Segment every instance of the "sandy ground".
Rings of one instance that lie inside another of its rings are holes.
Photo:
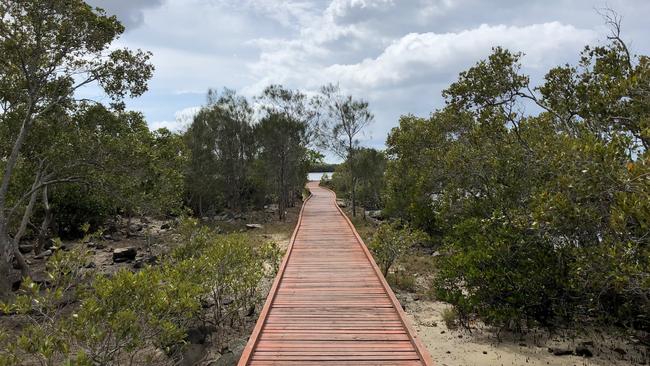
[[[502,341],[498,342],[494,333],[487,330],[473,329],[471,334],[463,329],[448,329],[445,324],[441,315],[443,310],[451,306],[442,302],[421,300],[413,301],[408,294],[400,294],[401,301],[406,303],[406,311],[411,322],[418,333],[421,341],[428,349],[437,366],[522,365],[595,366],[644,365],[648,363],[648,356],[641,347],[632,345],[622,340],[596,331],[585,332],[583,336],[575,337],[556,335],[549,337],[547,333],[530,333],[524,336],[502,335]],[[583,342],[593,342],[593,346],[588,346],[595,356],[588,358],[572,355],[556,356],[549,352],[548,348],[574,349]],[[618,352],[613,350],[618,347]]]

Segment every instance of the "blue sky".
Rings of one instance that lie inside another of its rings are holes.
[[[90,0],[91,4],[117,15],[128,28],[116,45],[152,51],[156,72],[145,95],[127,103],[129,108],[143,112],[151,128],[165,127],[181,131],[205,100],[207,88],[231,88],[246,96],[254,96],[271,82],[312,92],[325,83],[338,82],[344,91],[369,101],[376,120],[361,139],[364,145],[382,148],[388,131],[397,124],[400,115],[410,113],[423,116],[442,106],[441,90],[455,80],[458,73],[488,55],[492,46],[501,46],[525,53],[524,69],[536,84],[548,69],[558,64],[575,63],[584,44],[604,44],[608,32],[595,8],[612,7],[623,16],[623,36],[636,54],[650,54],[647,20],[650,15],[650,1],[636,0],[583,1],[579,0],[506,0],[496,1],[474,0]]]

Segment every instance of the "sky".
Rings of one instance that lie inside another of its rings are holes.
[[[345,93],[367,100],[375,117],[374,121],[361,138],[362,145],[383,148],[388,131],[397,125],[400,116],[408,113],[425,117],[444,104],[440,92],[456,79],[459,73],[489,55],[492,47],[499,46],[523,53],[523,71],[531,76],[532,84],[538,85],[549,68],[566,63],[575,64],[584,45],[605,44],[608,31],[597,9],[608,7],[616,10],[622,17],[623,37],[635,54],[650,54],[647,19],[650,14],[650,0],[616,0],[600,1],[578,0],[244,0],[90,0],[89,3],[117,16],[127,28],[115,46],[152,51],[156,70],[146,95],[127,101],[127,108],[143,112],[151,129],[163,127],[178,131],[183,130],[206,99],[207,89],[231,88],[248,97],[256,96],[265,86],[276,83],[310,92],[327,83],[338,83]]]

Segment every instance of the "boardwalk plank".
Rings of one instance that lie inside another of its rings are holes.
[[[424,365],[432,365],[431,359],[406,321],[402,310],[366,248],[353,227],[337,206],[332,192],[312,183],[307,186],[313,194],[304,205],[289,248],[257,324],[240,360],[239,365]]]

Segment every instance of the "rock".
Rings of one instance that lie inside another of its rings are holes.
[[[481,352],[485,355],[489,352],[486,351]]]
[[[525,343],[519,343],[518,345],[521,347],[527,347],[527,344]]]
[[[248,310],[246,314],[247,317],[251,317],[251,316],[255,315],[255,311],[256,309],[255,305],[251,305]]]
[[[33,258],[37,259],[41,259],[52,255],[52,250],[49,249],[45,251],[40,253]]]
[[[112,258],[113,256],[113,262],[116,263],[125,262],[130,260],[134,260],[137,254],[137,252],[136,248],[132,247],[128,247],[126,248],[119,248],[114,250],[113,253]]]
[[[186,341],[191,344],[205,344],[209,335],[215,331],[216,331],[216,328],[209,326],[199,326],[194,328],[190,328],[187,332]]]
[[[592,351],[587,348],[583,346],[577,346],[575,350],[575,354],[578,356],[584,357],[588,358],[593,356],[593,355]]]
[[[378,220],[382,220],[386,217],[384,217],[381,210],[372,210],[370,211],[366,211],[366,215],[371,218]]]
[[[20,243],[19,248],[20,253],[24,254],[32,252],[34,248],[34,245],[30,244],[21,244]]]
[[[339,207],[343,208],[347,207],[347,205],[344,200],[338,200],[337,198],[336,202]]]
[[[161,225],[161,230],[167,230],[171,228],[171,225],[168,223],[164,223],[166,224]]]
[[[619,347],[617,347],[612,350],[622,356],[626,354],[627,352],[623,349]]]
[[[548,348],[548,352],[554,354],[552,355],[559,356],[572,355],[573,353],[573,351],[569,349],[557,348]]]
[[[246,224],[246,228],[249,229],[263,229],[263,225],[259,224],[258,224],[252,223],[254,224]]]
[[[214,366],[232,366],[237,365],[237,364],[239,357],[235,355],[231,352],[225,352],[214,364]]]
[[[112,240],[113,238],[111,234],[105,234],[101,237],[105,240]]]
[[[96,264],[94,262],[90,262],[88,263],[83,267],[88,269],[95,268],[96,268]]]
[[[206,347],[201,344],[187,344],[183,350],[182,354],[182,358],[179,364],[181,366],[191,366],[198,365],[205,355]]]
[[[136,260],[134,264],[134,268],[137,269],[143,268],[145,264],[151,265],[155,265],[158,261],[157,256],[153,255],[145,258],[140,258]]]
[[[12,282],[12,291],[14,291],[14,292],[19,290],[22,284],[22,279],[19,279]]]
[[[44,273],[37,273],[33,275],[32,280],[33,282],[37,284],[43,288],[50,287],[51,285],[50,277]]]
[[[232,299],[224,299],[223,303],[221,303],[225,306],[228,306],[229,305],[234,302],[233,301]]]
[[[444,334],[447,332],[443,330],[443,331],[440,332],[440,334]]]
[[[136,224],[138,225],[133,225],[131,226],[131,230],[137,231],[139,232],[143,230],[145,226],[141,224]]]
[[[228,345],[228,349],[235,355],[239,358],[243,352],[244,349],[247,343],[247,338],[243,338],[235,339],[229,342]]]

